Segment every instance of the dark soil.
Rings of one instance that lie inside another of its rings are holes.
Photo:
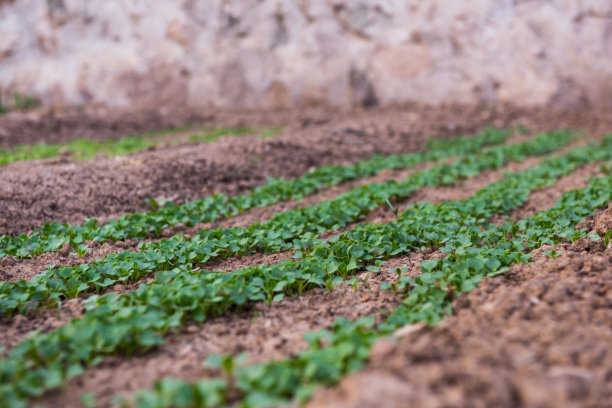
[[[399,180],[405,178],[413,171],[431,166],[432,162],[413,167],[409,170],[385,170],[374,176],[360,179],[325,189],[311,195],[304,197],[299,201],[292,200],[284,201],[265,207],[248,210],[238,215],[228,218],[223,218],[213,223],[202,223],[190,228],[180,224],[162,231],[160,239],[168,238],[178,233],[182,233],[187,237],[192,237],[203,229],[209,229],[239,227],[247,227],[257,222],[264,222],[278,213],[293,209],[317,204],[335,197],[355,187],[371,183],[394,179]],[[46,253],[29,258],[20,259],[10,256],[6,256],[0,260],[0,281],[17,281],[23,279],[28,280],[45,269],[48,264],[59,266],[73,266],[85,263],[90,263],[109,254],[122,252],[127,250],[134,252],[139,251],[139,244],[159,240],[154,238],[144,240],[131,240],[101,243],[93,241],[84,242],[90,249],[83,257],[79,257],[69,245],[65,245],[60,251],[52,253]]]

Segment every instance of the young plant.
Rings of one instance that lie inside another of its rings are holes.
[[[389,207],[391,211],[395,216],[396,220],[399,216],[399,208],[394,207],[387,197],[385,200],[386,203]]]
[[[246,362],[247,358],[248,357],[246,353],[242,353],[235,356],[230,354],[222,355],[216,354],[212,354],[208,356],[204,363],[204,367],[215,367],[219,368],[223,371],[226,378],[229,383],[233,383],[235,380],[235,370]]]
[[[544,254],[549,257],[553,259],[555,259],[564,253],[561,251],[552,250],[550,251],[543,251]]]

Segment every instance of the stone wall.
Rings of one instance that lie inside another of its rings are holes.
[[[389,104],[411,101],[434,104],[443,103],[509,102],[519,105],[564,108],[612,107],[612,0],[603,0],[234,0],[0,0],[0,85],[4,99],[16,91],[37,96],[50,105],[100,103],[115,106],[155,106],[173,104],[237,108],[305,106],[323,104],[338,106]]]

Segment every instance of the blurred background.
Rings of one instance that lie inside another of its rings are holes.
[[[612,108],[612,0],[467,0],[461,1],[381,0],[205,0],[0,0],[0,91],[3,106],[38,104],[49,106],[95,105],[150,108],[185,106],[197,108],[296,108],[316,106],[353,107],[384,106],[409,102],[429,104],[486,104],[509,103],[519,106],[534,106],[564,109]]]

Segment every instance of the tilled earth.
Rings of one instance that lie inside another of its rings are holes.
[[[121,157],[96,159],[83,162],[74,162],[66,158],[21,162],[0,168],[0,234],[14,235],[31,230],[47,221],[79,223],[90,217],[97,217],[102,221],[128,212],[150,209],[145,198],[168,199],[178,203],[220,192],[236,195],[264,182],[269,177],[296,177],[311,168],[333,163],[348,164],[376,153],[396,153],[418,150],[429,137],[446,137],[473,133],[489,125],[501,127],[522,124],[534,132],[566,128],[580,129],[591,135],[600,135],[609,130],[612,114],[592,112],[576,114],[561,114],[544,111],[506,108],[491,109],[454,107],[438,108],[409,107],[345,113],[309,112],[300,113],[282,112],[275,116],[266,113],[218,114],[213,118],[220,125],[224,118],[232,117],[231,124],[252,123],[273,126],[284,124],[283,134],[268,140],[252,137],[226,138],[209,144],[169,146]],[[0,130],[5,144],[12,145],[49,137],[50,141],[89,136],[91,131],[65,131],[62,124],[54,131],[51,125],[41,126],[36,134],[27,116],[19,122],[16,118],[5,119],[0,117]],[[103,119],[91,116],[107,126],[99,133],[108,136],[107,130],[118,115],[111,115]],[[131,116],[142,127],[136,129],[147,129],[149,115]],[[82,119],[86,124],[95,119],[85,115]],[[43,123],[52,122],[54,117],[44,116]],[[71,123],[78,122],[78,117],[70,117]],[[32,136],[24,139],[24,132]]]
[[[515,266],[501,276],[483,281],[477,289],[454,301],[454,315],[432,329],[418,324],[400,332],[398,341],[382,340],[375,345],[368,368],[344,380],[335,389],[320,391],[311,403],[311,407],[537,407],[612,407],[612,297],[612,248],[588,241],[580,241],[574,244],[540,248],[535,263]],[[548,249],[563,253],[559,258],[551,259],[542,253]],[[612,209],[602,216],[608,218],[608,228],[612,227]]]
[[[532,132],[566,128],[580,129],[595,139],[612,130],[612,112],[586,112],[570,114],[500,107],[495,109],[452,107],[433,108],[409,107],[344,113],[321,111],[265,113],[154,114],[125,115],[101,111],[14,115],[0,119],[0,147],[40,141],[59,142],[79,137],[104,138],[189,123],[231,126],[283,126],[282,134],[266,140],[253,137],[225,138],[209,144],[187,144],[148,150],[124,157],[73,162],[65,158],[16,163],[0,168],[0,235],[28,232],[46,221],[79,222],[94,215],[103,221],[131,211],[148,209],[144,198],[164,198],[179,202],[221,192],[235,195],[265,182],[267,177],[295,177],[316,166],[353,163],[374,153],[399,153],[419,150],[430,136],[449,137],[476,132],[491,124],[502,128],[523,123]],[[417,324],[399,330],[394,340],[381,340],[375,345],[369,365],[332,388],[318,390],[310,406],[399,407],[513,407],[612,407],[612,249],[599,242],[582,241],[537,250],[532,264],[515,266],[500,276],[482,281],[477,289],[454,301],[454,315],[432,329]],[[406,275],[418,276],[421,261],[445,256],[440,251],[426,250],[390,260],[379,274],[361,271],[357,288],[342,284],[330,292],[320,288],[267,306],[257,305],[190,326],[168,336],[166,343],[149,354],[127,358],[111,356],[68,383],[66,389],[45,395],[38,402],[55,407],[80,406],[80,393],[91,392],[106,406],[117,392],[128,397],[137,389],[150,388],[156,380],[169,375],[191,380],[219,374],[199,364],[211,353],[238,353],[245,350],[254,362],[288,357],[305,346],[303,333],[328,327],[339,317],[383,316],[399,302],[379,285],[396,279],[394,268],[407,265]],[[0,280],[29,279],[50,263],[67,267],[123,250],[138,251],[139,240],[89,244],[93,250],[81,259],[68,249],[21,260],[9,256],[0,261]],[[189,236],[201,228],[246,226],[288,209],[318,203],[358,185],[405,177],[410,171],[390,171],[318,192],[299,202],[287,201],[191,229],[177,227],[164,232],[166,237],[180,231]],[[59,310],[44,310],[35,315],[0,319],[0,345],[10,349],[33,330],[49,331],[83,314],[82,297],[64,302]],[[504,171],[520,171],[538,163],[538,157],[491,171],[449,187],[420,189],[405,201],[392,203],[401,210],[411,202],[459,200],[502,178]],[[508,216],[514,221],[550,207],[564,192],[586,186],[588,176],[599,174],[599,164],[588,165],[531,195],[525,204]],[[251,265],[270,264],[291,257],[293,253],[259,254],[204,264],[209,269],[229,271]],[[580,225],[603,235],[612,228],[612,207],[593,216]],[[396,216],[389,208],[378,208],[365,217],[366,222],[389,222]],[[122,294],[151,279],[147,278],[134,284],[113,286],[107,290]],[[543,253],[554,249],[562,255],[554,259]],[[340,231],[330,231],[320,236],[327,239]]]

